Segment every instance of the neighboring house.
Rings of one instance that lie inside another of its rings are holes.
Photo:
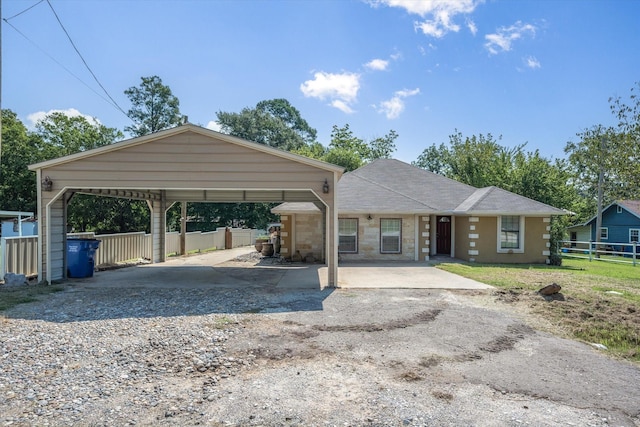
[[[602,216],[602,224],[598,238],[596,227],[596,215],[584,223],[568,228],[570,240],[574,242],[585,242],[598,241],[610,244],[614,250],[631,252],[633,247],[615,247],[616,244],[623,244],[636,243],[640,242],[640,200],[621,200],[612,203],[603,209]],[[578,243],[577,246],[583,246]]]
[[[339,255],[341,260],[419,261],[428,260],[433,256],[442,255],[473,262],[528,263],[546,263],[550,254],[550,216],[565,215],[565,211],[495,187],[475,188],[397,160],[379,159],[357,170],[344,174],[338,182]],[[322,210],[312,203],[282,203],[271,211],[281,215],[281,255],[288,257],[295,255],[304,258],[309,254],[318,260],[323,246]]]
[[[7,211],[0,211],[0,220],[1,224],[0,231],[0,237],[32,236],[37,235],[37,221],[33,216],[33,212]]]

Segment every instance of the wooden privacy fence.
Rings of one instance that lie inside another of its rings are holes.
[[[101,242],[95,256],[95,265],[111,265],[131,260],[152,258],[152,236],[143,232],[100,235],[92,233],[74,233],[66,235],[68,239],[96,239]],[[38,237],[33,235],[28,237],[10,237],[1,239],[0,252],[0,281],[4,276],[6,272],[36,276],[38,267],[37,247]],[[225,249],[225,228],[219,228],[215,231],[209,232],[194,232],[186,233],[185,242],[187,253],[217,249]],[[233,228],[231,232],[231,248],[253,245],[258,234],[258,230]],[[180,232],[168,232],[166,236],[166,255],[180,254]]]

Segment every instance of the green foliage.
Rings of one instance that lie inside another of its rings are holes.
[[[362,166],[368,162],[380,158],[390,158],[392,154],[396,149],[395,144],[395,140],[399,135],[393,130],[383,137],[378,137],[367,143],[362,139],[354,136],[347,123],[343,127],[333,126],[329,147],[323,151],[317,150],[311,153],[317,155],[315,158],[340,166],[344,167],[347,172],[354,170]]]
[[[193,203],[188,205],[188,218],[197,219],[203,224],[208,224],[209,226],[200,228],[200,231],[210,231],[214,230],[218,227],[242,227],[262,229],[266,229],[267,224],[278,221],[278,216],[271,213],[271,209],[278,204],[268,203]],[[179,229],[178,223],[175,229]]]
[[[182,122],[183,117],[180,112],[179,107],[179,101],[177,97],[173,95],[169,86],[164,85],[160,77],[156,76],[149,77],[141,77],[141,83],[139,87],[131,87],[124,92],[126,96],[131,100],[132,108],[126,113],[135,124],[124,128],[135,137],[141,136],[177,126]]]
[[[619,154],[617,171],[620,176],[620,181],[624,182],[628,192],[626,196],[628,198],[636,199],[640,198],[640,99],[637,93],[640,89],[640,80],[631,89],[628,103],[619,97],[609,99],[611,111],[619,121],[618,126],[619,140],[618,144]]]
[[[557,207],[571,209],[579,198],[574,188],[566,185],[571,177],[566,162],[560,160],[552,161],[541,156],[538,150],[529,153],[524,150],[525,145],[519,145],[513,148],[504,147],[495,140],[491,134],[467,137],[458,132],[450,136],[449,145],[441,144],[438,148],[435,144],[425,149],[413,164],[420,167],[478,188],[493,186]]]
[[[97,234],[107,234],[143,231],[150,232],[150,211],[145,201],[77,194],[72,198],[68,207],[67,222],[72,228],[73,232],[84,232],[91,231]]]
[[[48,160],[77,153],[113,143],[123,138],[123,134],[115,128],[110,128],[101,124],[96,120],[91,121],[81,116],[70,117],[60,112],[55,112],[36,123],[36,133],[39,138],[37,140],[40,144],[39,149],[41,156],[40,161]]]
[[[0,166],[0,198],[1,204],[0,209],[36,212],[37,206],[37,191],[35,173],[28,170],[28,165],[38,162],[40,158],[39,150],[40,144],[38,136],[28,132],[26,128],[13,111],[9,110],[2,110],[2,162]]]
[[[273,99],[259,102],[255,108],[243,108],[240,113],[234,113],[219,111],[217,116],[222,132],[269,146],[289,151],[296,150],[315,142],[317,131],[308,124],[301,116],[300,112],[285,99]]]

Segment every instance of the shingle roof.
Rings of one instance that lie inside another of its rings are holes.
[[[359,212],[396,213],[417,213],[497,214],[557,215],[566,213],[564,211],[496,187],[490,187],[479,189],[394,159],[379,159],[352,172],[344,174],[338,183],[338,200],[340,212],[355,213]]]
[[[623,208],[639,217],[640,217],[640,200],[620,200],[619,202],[618,200],[618,205],[622,206]]]

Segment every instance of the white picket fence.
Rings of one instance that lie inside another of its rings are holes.
[[[76,233],[68,234],[67,238],[75,238],[96,239],[100,241],[99,249],[95,252],[95,265],[112,265],[131,260],[152,258],[152,236],[143,232],[117,234],[99,235],[92,233]],[[37,275],[38,263],[37,251],[38,241],[37,235],[27,237],[9,237],[0,239],[0,281],[4,276],[6,272],[24,274],[29,277]],[[209,232],[191,232],[185,234],[185,243],[187,253],[217,249],[225,249],[225,228],[219,228],[215,231]],[[232,248],[253,245],[258,234],[259,230],[232,228]],[[166,236],[166,255],[180,254],[180,232],[168,232]]]

